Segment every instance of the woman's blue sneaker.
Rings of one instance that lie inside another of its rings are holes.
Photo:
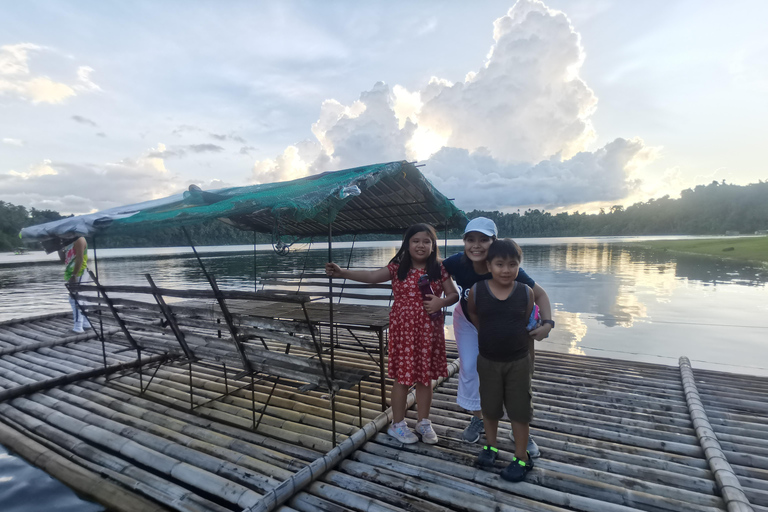
[[[480,435],[484,432],[484,423],[482,419],[477,417],[473,416],[469,424],[462,433],[461,437],[463,441],[470,443],[475,443],[480,439]]]
[[[529,436],[528,441],[526,449],[529,454],[531,458],[537,458],[541,456],[540,450],[538,446],[530,435]],[[514,434],[511,428],[509,431],[509,438],[514,444]]]

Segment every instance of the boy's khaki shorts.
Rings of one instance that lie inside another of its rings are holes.
[[[500,420],[503,416],[505,407],[510,421],[525,423],[530,423],[533,418],[531,379],[532,368],[530,356],[508,362],[497,362],[486,359],[482,355],[478,355],[477,362],[477,371],[479,376],[480,386],[481,409],[484,416],[491,420]]]

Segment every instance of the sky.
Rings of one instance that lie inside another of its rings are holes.
[[[326,171],[397,160],[419,161],[426,176],[460,208],[511,211],[533,207],[554,211],[593,211],[616,204],[628,205],[717,180],[741,185],[768,179],[760,148],[766,145],[768,110],[768,3],[762,0],[719,2],[684,0],[612,1],[608,0],[361,2],[344,1],[218,2],[167,0],[163,2],[43,1],[3,2],[0,23],[0,201],[79,214],[176,194],[194,183],[206,189],[279,181]]]

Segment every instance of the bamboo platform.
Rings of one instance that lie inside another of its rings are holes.
[[[512,484],[497,477],[511,455],[507,424],[500,424],[500,460],[492,472],[480,470],[471,465],[480,447],[458,441],[470,416],[455,404],[457,374],[439,384],[435,391],[431,420],[440,438],[439,445],[402,445],[378,430],[389,420],[380,411],[379,381],[372,375],[358,389],[342,390],[337,396],[336,449],[331,441],[329,397],[318,391],[302,391],[284,379],[234,380],[215,366],[191,364],[144,359],[142,371],[130,366],[138,361],[114,326],[104,324],[107,340],[103,346],[94,333],[72,335],[66,314],[0,323],[0,402],[0,443],[80,492],[113,510],[244,511],[544,511],[692,511],[768,510],[768,379],[706,371],[674,367],[537,351],[534,384],[535,417],[531,431],[543,453],[525,482]],[[359,368],[375,368],[375,361],[341,330],[336,358]],[[448,342],[449,358],[456,358],[454,343]],[[416,419],[414,407],[407,415],[412,427]],[[266,409],[263,405],[274,385],[274,394]]]

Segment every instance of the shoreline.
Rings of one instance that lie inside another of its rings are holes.
[[[546,245],[584,243],[636,243],[654,241],[690,240],[727,238],[726,237],[690,235],[630,235],[624,236],[606,235],[604,236],[542,237],[526,237],[512,238],[522,246],[529,245]],[[126,259],[149,256],[159,259],[183,257],[195,257],[189,245],[175,247],[97,248],[98,259]],[[60,264],[56,253],[47,254],[43,251],[31,251],[24,254],[15,254],[11,252],[0,252],[0,267]],[[255,251],[273,251],[272,244],[258,244],[256,245],[240,245],[196,246],[198,253],[207,257],[251,254]],[[354,242],[354,247],[382,247],[391,246],[397,248],[402,243],[398,240],[384,240],[382,241],[360,241]],[[327,250],[327,242],[312,242],[312,250]],[[333,248],[350,248],[353,242],[333,242]],[[461,239],[448,239],[448,246],[459,246],[463,243]],[[308,243],[296,243],[296,250],[306,250]],[[93,248],[89,246],[89,258],[92,257]],[[444,239],[439,239],[439,246],[443,247]]]
[[[706,238],[691,240],[668,240],[648,241],[626,242],[633,246],[658,251],[682,254],[706,256],[735,261],[761,264],[768,267],[768,236],[760,235],[752,235],[750,236],[739,236],[714,238]]]

